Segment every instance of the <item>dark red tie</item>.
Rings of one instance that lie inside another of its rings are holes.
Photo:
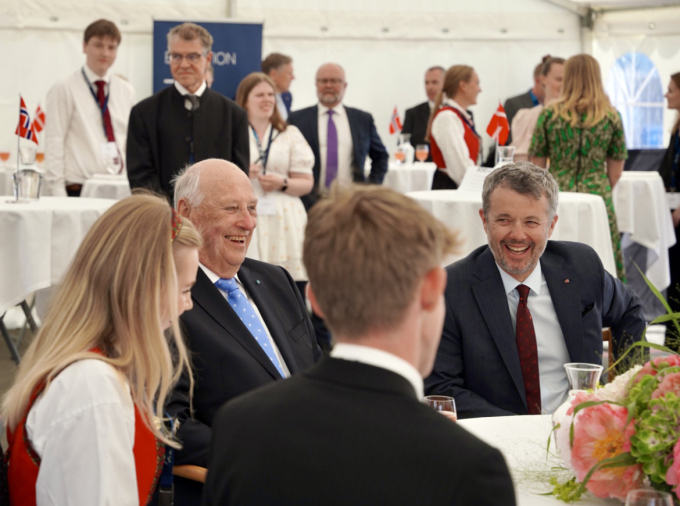
[[[541,414],[541,405],[540,382],[536,337],[532,317],[527,304],[527,300],[530,289],[526,286],[521,284],[517,286],[520,297],[517,313],[516,330],[516,340],[523,377],[528,409],[529,414]]]
[[[97,98],[99,103],[100,109],[104,109],[105,105],[107,106],[103,114],[104,127],[106,134],[107,140],[110,142],[115,142],[115,138],[110,115],[108,105],[106,102],[105,88],[106,82],[102,80],[98,80],[94,83],[97,85]]]

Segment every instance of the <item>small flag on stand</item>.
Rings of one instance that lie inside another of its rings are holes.
[[[33,124],[31,124],[30,117],[27,110],[23,97],[20,97],[20,116],[19,123],[15,131],[15,134],[26,139],[31,140],[37,144],[38,144],[37,136]]]
[[[38,105],[34,117],[32,125],[33,129],[36,134],[41,132],[44,128],[45,124],[45,114],[42,110],[39,104]]]
[[[498,108],[492,117],[486,131],[490,137],[496,140],[499,145],[505,145],[509,135],[510,128],[505,111],[500,101]]]
[[[402,130],[402,126],[400,118],[398,112],[397,107],[395,106],[392,117],[390,123],[389,130],[390,136]]]

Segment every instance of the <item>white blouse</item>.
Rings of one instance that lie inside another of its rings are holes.
[[[33,448],[41,458],[41,462],[36,487],[37,506],[56,505],[139,505],[135,464],[133,453],[135,430],[134,406],[128,385],[122,375],[105,362],[95,359],[77,361],[65,368],[35,402],[28,415],[26,425],[27,434]]]

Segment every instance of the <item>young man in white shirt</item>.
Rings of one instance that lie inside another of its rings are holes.
[[[49,91],[46,98],[45,179],[48,194],[56,196],[79,196],[84,182],[97,173],[125,173],[125,149],[129,114],[135,100],[133,87],[123,78],[111,74],[110,70],[115,61],[121,38],[120,32],[114,23],[103,18],[89,25],[84,32],[83,52],[86,56],[86,64],[64,80],[57,83]]]

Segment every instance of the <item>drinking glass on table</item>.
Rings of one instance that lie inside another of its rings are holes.
[[[455,402],[453,398],[448,396],[431,395],[424,397],[424,403],[451,419],[455,421],[457,420],[457,414]]]
[[[626,501],[626,506],[673,506],[672,498],[669,493],[657,491],[649,489],[640,489],[636,490],[633,490],[628,493]]]
[[[406,154],[404,150],[401,145],[397,147],[397,149],[394,154],[395,159],[398,164],[402,164],[405,162]]]
[[[429,146],[426,144],[418,144],[415,149],[415,156],[417,160],[421,163],[423,162],[427,159],[429,152]]]
[[[39,151],[39,152],[36,153],[36,161],[39,166],[41,166],[44,161],[45,156],[44,152]]]
[[[497,158],[498,160],[496,166],[499,167],[508,164],[513,163],[515,148],[514,146],[498,146],[497,151]]]
[[[571,391],[577,391],[594,390],[597,386],[601,376],[603,369],[602,365],[582,363],[569,363],[564,364]]]
[[[6,146],[1,146],[0,149],[0,166],[5,166],[7,163],[10,157],[10,150],[5,147]]]

